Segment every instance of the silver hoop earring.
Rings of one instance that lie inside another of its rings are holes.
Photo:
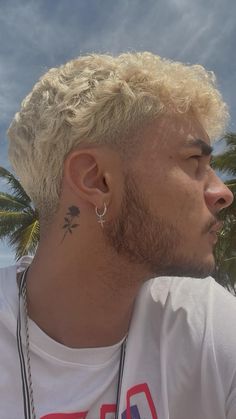
[[[98,209],[96,206],[95,209],[96,215],[98,219],[98,223],[100,223],[102,228],[103,228],[103,223],[104,225],[105,221],[104,217],[107,211],[107,207],[105,202],[104,204],[104,208],[102,213],[99,213]]]

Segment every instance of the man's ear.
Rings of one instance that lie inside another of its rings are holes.
[[[111,199],[112,174],[107,170],[106,163],[106,159],[101,149],[93,148],[88,148],[86,149],[77,149],[72,151],[67,157],[64,163],[64,180],[72,191],[73,190],[74,194],[84,201],[100,208],[102,208],[104,204],[108,205]]]

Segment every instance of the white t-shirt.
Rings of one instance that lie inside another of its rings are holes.
[[[199,279],[171,277],[161,277],[150,280],[144,284],[137,298],[128,336],[120,403],[119,419],[236,419],[236,299],[211,278]],[[71,349],[54,341],[43,332],[33,321],[29,321],[29,328],[32,376],[36,414],[37,419],[114,419],[121,342],[111,347],[88,349]],[[16,281],[16,273],[20,266],[27,265],[32,259],[24,257],[18,265],[0,269],[0,419],[24,419],[21,377],[16,337],[16,326],[18,310],[18,289]]]

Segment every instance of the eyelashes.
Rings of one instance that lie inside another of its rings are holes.
[[[212,157],[210,159],[209,156],[199,155],[194,155],[189,157],[189,161],[190,161],[193,168],[199,172],[199,171],[203,172],[207,171],[211,169]],[[195,163],[192,163],[193,162]]]
[[[203,155],[193,155],[195,156],[191,156],[190,159],[195,159],[199,160],[202,156]]]

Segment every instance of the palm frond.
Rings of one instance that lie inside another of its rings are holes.
[[[31,201],[30,197],[29,197],[20,183],[13,174],[12,174],[6,169],[2,167],[0,167],[0,177],[4,179],[7,183],[12,191],[13,191],[13,195],[19,200],[26,205],[30,205]]]
[[[0,207],[3,211],[3,209],[8,210],[23,210],[25,207],[26,209],[26,203],[20,199],[19,199],[15,196],[4,192],[0,192]]]
[[[14,248],[16,261],[18,260],[23,256],[29,254],[35,253],[39,240],[40,233],[39,222],[38,220],[34,220],[30,225],[26,223],[21,225],[18,229],[13,232],[9,238],[9,245]]]
[[[39,216],[37,209],[33,207],[31,200],[17,179],[7,170],[0,166],[0,175],[8,184],[13,194],[2,192],[0,192],[0,240],[6,240],[15,253],[15,257],[17,261],[22,255],[31,254],[35,252],[38,244],[40,235]]]
[[[11,234],[22,225],[25,225],[33,223],[31,222],[36,218],[33,215],[26,212],[20,211],[22,212],[16,211],[0,211],[0,239],[4,239]]]
[[[236,149],[236,134],[232,132],[228,132],[224,135],[223,139],[226,141],[227,147],[229,147],[231,149]]]
[[[233,153],[230,149],[222,154],[215,156],[213,156],[211,163],[212,168],[220,170],[223,173],[227,173],[230,175],[236,176],[236,167],[235,163],[236,159],[236,151]]]
[[[232,132],[228,132],[222,139],[226,142],[226,147],[223,153],[220,154],[216,156],[213,156],[212,163],[212,167],[219,170],[223,173],[228,173],[229,175],[236,176],[236,134]]]

